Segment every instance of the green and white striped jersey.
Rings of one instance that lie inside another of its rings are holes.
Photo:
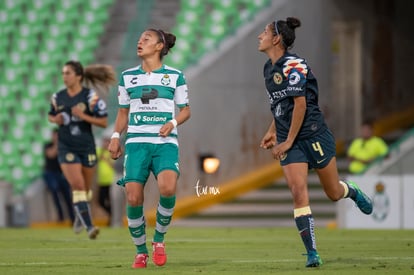
[[[142,142],[158,144],[167,143],[173,143],[178,145],[177,136],[177,129],[175,128],[168,137],[160,137],[159,134],[160,127],[175,117],[175,104],[180,108],[184,107],[189,105],[188,90],[185,79],[184,74],[180,71],[164,64],[160,69],[147,73],[139,66],[128,69],[122,72],[120,77],[118,91],[118,100],[120,108],[129,108],[129,119],[126,143],[137,142]]]

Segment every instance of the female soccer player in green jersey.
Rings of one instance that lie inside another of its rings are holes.
[[[273,158],[280,160],[287,183],[292,193],[294,208],[294,218],[307,252],[307,260],[306,267],[318,267],[322,262],[317,251],[314,230],[314,223],[309,202],[307,183],[308,169],[315,169],[327,196],[333,201],[348,197],[355,201],[360,210],[367,215],[372,212],[372,201],[362,192],[356,184],[350,181],[340,181],[338,174],[335,155],[336,149],[334,137],[328,128],[318,105],[318,90],[317,81],[308,65],[304,59],[288,51],[292,46],[295,39],[295,28],[299,27],[301,23],[298,19],[290,17],[285,20],[276,20],[266,25],[264,31],[258,36],[259,42],[258,49],[270,58],[264,65],[264,77],[266,89],[270,100],[271,111],[274,118],[267,132],[262,139],[260,146],[266,149],[272,149]]]
[[[151,171],[156,177],[160,194],[155,232],[152,244],[153,251],[152,260],[156,265],[161,266],[165,264],[167,260],[165,249],[164,236],[170,224],[175,204],[175,197],[177,181],[179,174],[179,156],[176,126],[185,122],[190,116],[190,111],[186,81],[182,72],[176,69],[163,64],[162,59],[175,44],[176,36],[170,33],[166,33],[162,30],[148,29],[142,33],[137,44],[137,54],[141,59],[141,65],[123,71],[120,77],[118,95],[119,107],[112,137],[108,148],[112,158],[119,158],[121,154],[120,135],[126,132],[124,171],[124,177],[117,183],[125,187],[127,200],[127,216],[129,231],[137,251],[132,268],[146,268],[148,259],[148,250],[146,244],[145,219],[143,211],[144,195],[144,188]],[[175,115],[175,104],[180,111]]]
[[[97,161],[94,137],[92,130],[92,125],[105,128],[107,124],[107,114],[106,103],[99,96],[96,90],[82,86],[93,84],[101,85],[108,87],[116,82],[115,74],[112,68],[106,65],[91,65],[84,68],[79,61],[67,61],[62,69],[62,76],[65,88],[53,94],[51,101],[51,106],[48,117],[49,121],[58,125],[58,159],[63,173],[70,185],[72,190],[72,196],[76,217],[74,225],[75,232],[78,233],[82,230],[82,226],[86,228],[90,239],[95,239],[99,232],[99,229],[93,225],[90,210],[89,203],[90,199],[88,195],[95,175]],[[77,221],[81,221],[78,229]]]

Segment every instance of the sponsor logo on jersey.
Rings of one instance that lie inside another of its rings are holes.
[[[75,157],[74,158],[74,154],[70,153],[67,153],[65,156],[66,161],[71,162],[73,161]]]
[[[155,115],[155,114],[151,116],[146,115],[142,115],[136,114],[138,115],[134,115],[133,117],[135,124],[139,124],[140,122],[149,123],[164,123],[168,120],[167,119],[165,116],[161,116]]]
[[[79,108],[84,112],[86,109],[86,104],[82,102],[81,102],[77,104],[78,109]]]
[[[274,82],[278,85],[281,84],[283,79],[281,74],[278,72],[276,72],[273,77]]]
[[[301,77],[297,71],[293,71],[293,72],[289,74],[289,83],[290,85],[294,85],[298,84],[301,78]]]
[[[155,106],[139,106],[139,110],[144,111],[155,111],[159,109]]]
[[[156,89],[152,88],[151,87],[151,91],[149,88],[144,88],[142,91],[141,102],[144,104],[149,104],[149,100],[154,99],[156,99],[158,96],[158,91]]]
[[[135,76],[131,78],[130,82],[132,85],[136,85],[138,83],[137,79],[138,81],[138,77]]]

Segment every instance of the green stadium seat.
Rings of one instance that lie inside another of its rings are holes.
[[[0,69],[2,65],[4,65],[5,60],[8,59],[9,55],[8,53],[9,43],[7,39],[0,39]]]
[[[45,51],[41,51],[36,58],[33,63],[34,67],[34,69],[40,68],[44,68],[49,67],[51,71],[52,69],[56,71],[61,66],[60,62],[61,56],[59,55],[59,51],[50,51],[52,52]]]
[[[73,40],[74,49],[78,52],[87,51],[92,53],[99,44],[99,41],[96,39],[85,39],[77,38]]]
[[[72,60],[77,60],[81,62],[83,64],[89,64],[93,62],[94,58],[94,52],[92,51],[86,51],[80,52],[76,51],[72,51],[67,54],[67,57]]]
[[[69,10],[65,11],[59,10],[52,16],[49,23],[51,26],[53,25],[57,27],[59,32],[61,36],[65,36],[69,33],[73,32],[75,30],[76,26],[74,25],[75,21],[75,19],[79,17],[79,12],[76,10]],[[66,1],[69,2],[71,1]]]
[[[9,174],[9,170],[7,164],[7,163],[4,156],[1,153],[0,155],[0,180],[5,180],[5,177],[6,179],[8,172]]]
[[[0,79],[0,98],[1,102],[2,110],[1,114],[3,114],[7,117],[8,115],[6,110],[7,110],[13,107],[15,104],[16,99],[13,94],[14,91],[12,91],[11,92],[9,83],[7,83],[5,79]]]
[[[11,176],[13,184],[13,188],[17,191],[15,192],[21,192],[29,185],[31,180],[27,171],[20,166],[14,166],[11,170]]]
[[[75,10],[79,11],[80,6],[84,5],[84,3],[90,1],[78,0],[74,0],[68,1],[62,0],[57,3],[56,8],[58,10],[65,11],[63,12]]]
[[[56,74],[56,67],[49,64],[49,66],[46,65],[41,67],[35,67],[33,73],[32,71],[32,76],[33,74],[35,80],[34,83],[45,82],[50,81],[53,75]]]
[[[15,163],[15,159],[12,159],[17,155],[18,155],[17,151],[17,147],[13,144],[12,140],[7,139],[1,144],[2,152],[2,156],[6,161],[7,165],[13,164]]]
[[[199,9],[203,9],[203,1],[201,0],[181,0],[180,2],[181,10]]]
[[[61,88],[60,72],[62,64],[75,55],[84,64],[92,63],[94,59],[94,51],[99,44],[98,39],[108,18],[108,8],[115,0],[58,0],[0,0],[0,35],[4,39],[0,39],[0,94],[1,107],[3,111],[0,115],[0,125],[4,130],[0,132],[2,140],[0,159],[1,168],[6,167],[7,175],[0,170],[0,178],[4,177],[13,184],[16,189],[22,190],[30,183],[32,179],[40,175],[43,162],[43,143],[50,138],[51,129],[55,126],[47,122],[47,113],[50,107],[50,96]],[[47,130],[47,134],[42,133]]]
[[[22,80],[23,74],[25,73],[25,69],[19,64],[20,65],[16,65],[9,63],[5,65],[7,66],[6,67],[4,73],[4,79],[9,85]]]
[[[56,0],[32,0],[27,2],[27,9],[30,10],[42,11],[45,10],[49,12],[52,5],[52,4],[56,3]]]
[[[38,44],[37,38],[33,36],[30,36],[26,37],[20,37],[14,42],[12,46],[13,50],[15,50],[21,53],[30,52],[34,54]]]
[[[32,155],[30,150],[26,150],[26,151],[21,157],[21,165],[25,170],[28,169],[29,169],[35,164],[33,155]]]
[[[60,25],[51,23],[51,24],[48,25],[45,30],[44,39],[57,39],[63,41],[67,41],[67,33],[61,32],[60,29]]]
[[[103,30],[103,26],[102,24],[98,24],[96,25],[83,25],[79,27],[78,32],[77,34],[74,34],[74,38],[80,38],[87,39],[91,39],[91,37],[94,37],[96,39],[98,38],[98,34],[99,36]]]
[[[31,26],[30,24],[25,22],[26,23],[22,23],[17,27],[18,31],[16,32],[17,36],[17,38],[28,38],[35,39],[35,33],[32,32]]]
[[[13,21],[15,21],[21,18],[22,18],[23,12],[22,6],[24,2],[23,0],[3,0],[1,1],[0,2],[0,10],[8,11],[7,12],[8,16],[8,20]]]
[[[35,76],[31,76],[28,81],[27,92],[29,98],[38,98],[43,99],[46,95],[50,95],[51,96],[53,92],[57,91],[58,88],[54,86],[51,82],[52,81],[39,81]]]
[[[253,13],[257,11],[270,4],[272,2],[269,0],[242,0],[242,3],[246,5],[251,12],[252,10],[252,14]]]
[[[92,11],[86,11],[80,21],[81,21],[80,25],[85,24],[102,24],[108,19],[109,15],[107,9],[100,9],[102,10]]]
[[[239,11],[239,2],[241,1],[233,0],[212,0],[213,8],[215,10],[221,11],[221,12],[225,13],[226,17],[232,17],[237,15]]]
[[[192,27],[194,27],[200,24],[200,22],[199,20],[202,15],[205,11],[204,10],[200,8],[201,9],[196,9],[182,10],[178,13],[177,18],[177,24],[187,24]]]
[[[86,2],[86,7],[88,10],[95,11],[99,10],[106,9],[115,1],[112,0],[90,0]]]
[[[56,126],[56,125],[51,123],[46,120],[45,120],[41,126],[40,132],[40,136],[42,137],[43,142],[47,142],[50,141],[51,137],[51,133]]]
[[[16,23],[14,21],[12,17],[7,11],[8,10],[1,10],[0,8],[0,33],[2,37],[6,37],[7,35],[11,34],[16,27]]]
[[[28,10],[25,15],[25,16],[22,21],[22,24],[28,25],[29,29],[32,34],[38,34],[42,32],[43,32],[44,26],[46,19],[50,17],[50,11],[44,10],[40,11],[32,10]]]
[[[68,42],[64,39],[56,39],[56,38],[52,36],[48,36],[48,34],[46,34],[43,38],[43,42],[40,46],[40,50],[49,53],[49,54],[54,53],[60,54],[60,55],[66,50]]]

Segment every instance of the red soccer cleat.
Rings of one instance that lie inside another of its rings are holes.
[[[152,260],[156,266],[164,266],[167,260],[167,256],[165,252],[165,243],[155,242],[152,243],[153,247],[153,251]]]
[[[135,259],[132,265],[132,268],[146,268],[147,266],[147,262],[149,257],[148,254],[143,254],[137,254],[135,257]]]

